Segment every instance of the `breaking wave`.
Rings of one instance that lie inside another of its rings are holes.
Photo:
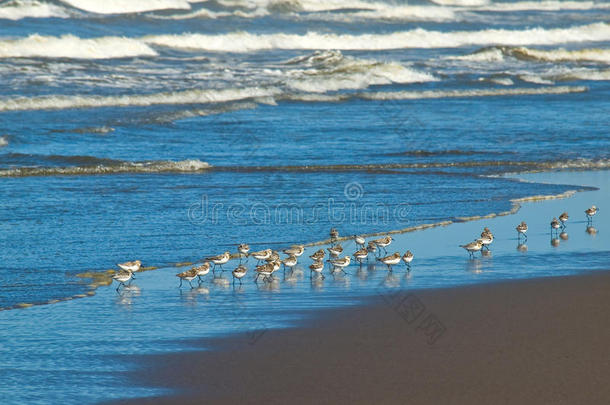
[[[148,44],[172,48],[190,50],[203,50],[217,52],[246,52],[275,49],[362,50],[379,50],[409,48],[436,48],[491,44],[512,45],[548,45],[572,42],[605,41],[610,40],[610,23],[594,23],[568,28],[558,28],[552,29],[536,28],[521,30],[491,29],[476,31],[453,31],[449,32],[431,31],[419,28],[407,31],[384,34],[366,34],[358,35],[309,32],[303,35],[291,34],[254,34],[246,32],[238,32],[216,35],[192,34],[153,35],[142,37],[141,40]]]
[[[138,106],[181,104],[198,104],[233,101],[262,97],[271,97],[279,92],[277,89],[251,88],[238,89],[234,88],[227,89],[191,90],[177,92],[170,92],[141,95],[103,96],[72,96],[58,95],[24,98],[0,99],[0,111],[34,110],[51,109],[87,108]]]
[[[188,1],[184,0],[102,0],[62,0],[62,2],[84,11],[100,14],[119,14],[136,13],[156,10],[177,9],[190,9],[191,7]]]
[[[84,161],[90,164],[78,166],[44,167],[20,167],[4,169],[0,169],[0,177],[19,177],[87,175],[131,173],[195,173],[211,169],[211,165],[200,160],[166,161],[150,161],[138,162],[116,161],[108,159],[101,159],[90,157],[55,157],[49,157],[49,160]]]
[[[291,70],[287,72],[289,79],[285,82],[289,88],[307,92],[320,93],[345,89],[362,89],[374,85],[385,85],[395,83],[408,83],[438,81],[439,80],[429,73],[417,71],[393,62],[383,62],[361,59],[345,56],[339,51],[317,51],[309,55],[300,56],[285,62],[286,66],[301,68]]]
[[[573,50],[568,50],[563,48],[544,50],[522,47],[498,46],[493,46],[480,49],[470,54],[450,58],[461,60],[496,62],[503,61],[507,57],[512,57],[521,60],[527,61],[550,62],[591,62],[610,63],[610,49],[596,48],[592,48]]]
[[[88,157],[50,156],[46,160],[84,161],[90,164],[75,166],[22,167],[0,169],[0,177],[21,177],[101,175],[131,173],[195,173],[207,171],[240,172],[272,171],[279,172],[300,172],[359,171],[409,169],[470,168],[498,168],[503,173],[529,172],[566,169],[577,170],[605,169],[610,168],[610,159],[577,159],[554,161],[474,161],[440,162],[402,163],[320,165],[290,166],[214,166],[199,160],[130,162]]]
[[[27,57],[60,58],[87,59],[103,59],[145,56],[155,56],[158,54],[146,44],[138,40],[124,37],[104,37],[85,39],[72,35],[65,35],[60,37],[44,36],[34,34],[25,38],[0,41],[0,58]]]
[[[470,89],[472,90],[417,91],[379,92],[361,93],[361,97],[366,99],[381,100],[421,99],[442,98],[476,97],[495,96],[532,95],[562,94],[586,92],[588,88],[583,86],[558,86],[556,87],[516,88]]]
[[[34,0],[12,0],[4,3],[0,5],[0,19],[17,20],[25,18],[67,18],[71,17],[71,13],[66,9],[60,6],[54,4],[46,3]]]

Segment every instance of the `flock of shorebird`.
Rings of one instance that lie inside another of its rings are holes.
[[[480,237],[469,243],[464,245],[459,245],[469,253],[470,257],[474,257],[474,253],[485,250],[489,250],[489,247],[495,238],[489,228],[485,227]],[[550,223],[552,237],[558,233],[560,229],[565,230],[569,216],[567,212],[563,212],[558,218],[554,217]],[[528,226],[525,221],[523,221],[516,226],[518,240],[520,243],[523,236],[524,241],[527,241],[527,236]],[[593,216],[597,213],[598,208],[594,205],[585,210],[587,220],[587,224],[591,224]]]
[[[203,277],[211,273],[216,274],[217,266],[224,273],[223,265],[227,263],[232,259],[239,259],[239,265],[232,271],[233,283],[237,281],[241,284],[248,271],[246,264],[249,258],[253,257],[257,262],[254,270],[256,283],[261,279],[266,282],[270,282],[274,280],[273,274],[282,267],[293,269],[305,250],[305,245],[295,245],[282,251],[286,257],[282,259],[277,251],[268,248],[260,251],[251,252],[248,244],[240,244],[237,248],[237,254],[233,255],[228,251],[216,256],[207,257],[204,263],[176,275],[180,280],[180,288],[185,280],[192,287],[192,281],[196,278],[201,282]],[[397,252],[389,255],[386,248],[393,242],[392,236],[388,236],[368,241],[362,236],[353,236],[353,240],[359,248],[352,256],[361,265],[373,255],[376,260],[386,265],[388,270],[393,271],[392,267],[404,261],[408,273],[411,269],[411,263],[414,257],[413,253],[409,250],[403,255]],[[325,278],[323,271],[329,262],[331,275],[340,272],[347,274],[345,270],[351,263],[350,255],[342,256],[344,249],[338,242],[340,233],[333,227],[330,232],[330,247],[327,248],[328,258],[325,263],[326,253],[325,249],[320,249],[309,256],[312,262],[309,266],[311,278],[315,272],[318,277]],[[112,278],[118,282],[117,291],[128,282],[135,278],[134,273],[140,270],[141,262],[137,260],[118,264],[120,269]],[[485,227],[479,238],[467,244],[459,246],[466,250],[472,258],[476,252],[487,250],[494,240],[494,236],[490,229]],[[551,235],[561,229],[565,229],[569,216],[565,211],[558,218],[554,218],[551,222]],[[527,240],[528,225],[522,222],[516,227],[519,243],[522,237]],[[587,223],[590,224],[598,209],[593,206],[584,211],[587,217]]]

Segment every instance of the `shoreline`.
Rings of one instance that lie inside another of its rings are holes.
[[[450,225],[512,215],[518,213],[524,203],[540,202],[550,200],[565,199],[573,197],[577,193],[600,190],[599,188],[585,185],[564,184],[574,188],[557,194],[543,195],[538,195],[509,199],[511,206],[509,210],[468,217],[456,217],[438,222],[422,224],[399,229],[394,229],[386,231],[360,234],[366,238],[390,235],[402,235],[414,232],[441,227],[446,227]],[[0,307],[0,311],[6,311],[30,308],[34,306],[48,305],[95,296],[98,288],[111,285],[116,269],[106,269],[80,272],[75,274],[77,278],[88,281],[89,289],[76,295],[56,298],[46,302],[23,302],[7,307]],[[144,272],[168,268],[181,268],[202,264],[205,260],[201,259],[192,262],[188,261],[160,265],[144,266],[139,271]],[[307,248],[310,247],[327,245],[331,243],[331,239],[326,239],[302,244]],[[534,174],[525,170],[524,172],[507,174],[505,177],[514,181],[528,181],[522,178],[511,176]],[[551,175],[558,173],[575,171],[573,169],[558,170],[539,172]],[[353,236],[339,236],[335,241],[342,242],[353,240]],[[232,254],[231,259],[239,258],[237,254]],[[604,169],[590,171],[597,172],[604,171]],[[550,183],[562,185],[562,183]]]
[[[610,395],[605,379],[610,372],[610,350],[606,343],[610,335],[610,308],[604,305],[610,298],[610,271],[606,270],[571,276],[535,278],[434,289],[396,292],[371,298],[363,305],[317,313],[295,328],[267,330],[253,345],[242,335],[195,340],[194,346],[213,350],[140,356],[134,359],[142,367],[126,375],[141,384],[163,387],[174,392],[164,396],[113,401],[108,403],[143,404],[199,403],[204,400],[219,404],[240,402],[253,403],[397,403],[431,404],[436,403],[478,404],[499,403],[574,403],[605,404]]]

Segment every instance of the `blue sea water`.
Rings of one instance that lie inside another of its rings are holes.
[[[178,349],[170,341],[230,332],[250,327],[247,318],[204,309],[237,299],[224,282],[177,294],[174,264],[197,261],[247,242],[256,250],[324,240],[333,225],[344,235],[381,232],[510,211],[515,199],[582,189],[588,177],[552,181],[535,177],[526,182],[514,180],[516,173],[565,169],[604,170],[610,163],[610,7],[607,2],[450,2],[288,1],[245,0],[190,2],[182,0],[117,2],[14,0],[0,2],[0,309],[3,385],[0,395],[11,403],[94,402],[113,396],[151,395],[155,389],[133,388],[110,393],[116,373],[128,365],[108,362],[105,356]],[[315,302],[310,299],[307,271],[267,291],[254,290],[250,279],[243,292],[249,311],[264,299],[282,306],[264,320],[266,326],[286,326],[301,308],[341,306],[374,292],[384,272],[333,284]],[[409,286],[421,288],[512,277],[504,270],[524,260],[514,252],[493,271],[473,273],[463,281],[463,266],[451,267],[459,251],[446,255],[426,251],[426,243],[418,249],[430,258],[429,269],[448,268],[447,272],[433,277],[413,273]],[[96,289],[79,273],[111,270],[117,262],[140,259],[145,266],[162,268],[138,276],[138,286],[119,296],[107,286]],[[571,260],[558,265],[567,273],[607,265],[607,252],[596,244],[599,255],[580,256],[575,246],[588,247],[589,233],[569,241]],[[528,253],[529,277],[546,275],[544,263],[559,250],[547,243],[546,249]],[[195,326],[187,322],[191,303],[206,321]],[[20,380],[34,376],[37,381],[15,393]],[[86,381],[90,389],[73,392],[75,381]],[[448,232],[444,244],[456,246],[458,235]],[[607,170],[591,186],[603,187]],[[406,238],[400,247],[416,242]],[[119,344],[126,336],[133,344]]]

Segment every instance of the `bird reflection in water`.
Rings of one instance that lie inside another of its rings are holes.
[[[524,243],[518,242],[517,246],[517,250],[521,252],[527,252],[528,250],[528,246]]]
[[[564,231],[565,232],[561,232],[559,236],[559,237],[562,238],[560,239],[565,241],[569,239],[569,237],[568,233]]]
[[[588,227],[587,225],[586,232],[590,235],[594,236],[596,235],[598,231],[597,230],[594,226],[590,225]]]
[[[552,236],[551,241],[551,246],[556,247],[558,247],[560,244],[560,239],[555,237],[554,239]]]
[[[116,303],[121,306],[127,307],[131,307],[135,298],[141,296],[141,290],[137,285],[132,283],[124,286],[124,288],[117,292]]]
[[[466,265],[467,267],[467,271],[477,274],[482,273],[482,264],[480,259],[476,258],[468,261]]]

